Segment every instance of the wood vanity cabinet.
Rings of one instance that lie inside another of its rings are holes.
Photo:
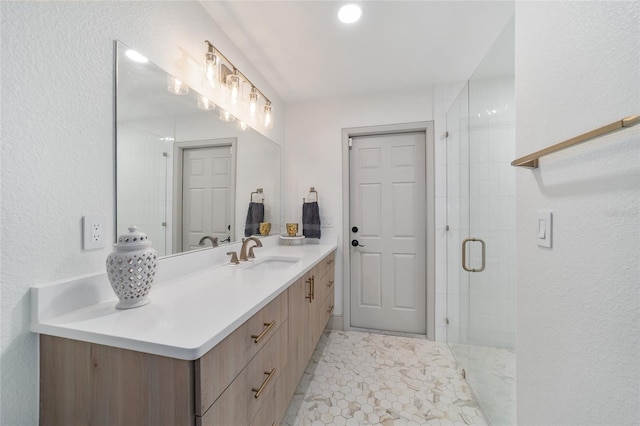
[[[334,280],[335,273],[334,268],[335,250],[327,256],[306,274],[289,288],[289,325],[290,329],[289,338],[289,394],[293,395],[323,331],[333,310]]]
[[[333,308],[334,253],[331,253],[311,270],[203,356],[194,362],[47,335],[40,335],[40,425],[121,425],[176,426],[242,425],[269,426],[279,423],[285,415],[294,392]]]

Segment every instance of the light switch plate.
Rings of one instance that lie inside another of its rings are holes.
[[[538,246],[550,248],[552,247],[552,212],[549,210],[538,210],[538,217],[536,233]]]

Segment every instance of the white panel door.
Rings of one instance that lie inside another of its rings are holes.
[[[426,207],[425,156],[426,142],[424,133],[401,133],[393,134],[353,137],[350,155],[350,217],[351,307],[351,327],[422,334],[426,334]]]
[[[232,210],[230,205],[231,199],[232,168],[231,163],[231,147],[227,145],[213,147],[184,149],[183,156],[183,183],[182,194],[183,250],[202,248],[199,244],[200,239],[204,236],[218,237],[220,242],[229,236]],[[210,246],[210,242],[206,241],[205,245]]]

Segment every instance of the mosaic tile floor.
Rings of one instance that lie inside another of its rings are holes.
[[[321,426],[328,425],[437,425],[487,425],[482,414],[445,343],[413,338],[354,332],[327,331],[323,334],[293,398],[283,424],[292,426],[303,425]]]

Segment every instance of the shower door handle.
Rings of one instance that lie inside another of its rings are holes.
[[[486,262],[486,248],[484,240],[473,238],[468,238],[462,241],[462,267],[465,271],[470,272],[480,272],[484,271]],[[481,257],[482,261],[480,269],[468,268],[466,264],[466,245],[470,242],[481,242],[482,253]]]

